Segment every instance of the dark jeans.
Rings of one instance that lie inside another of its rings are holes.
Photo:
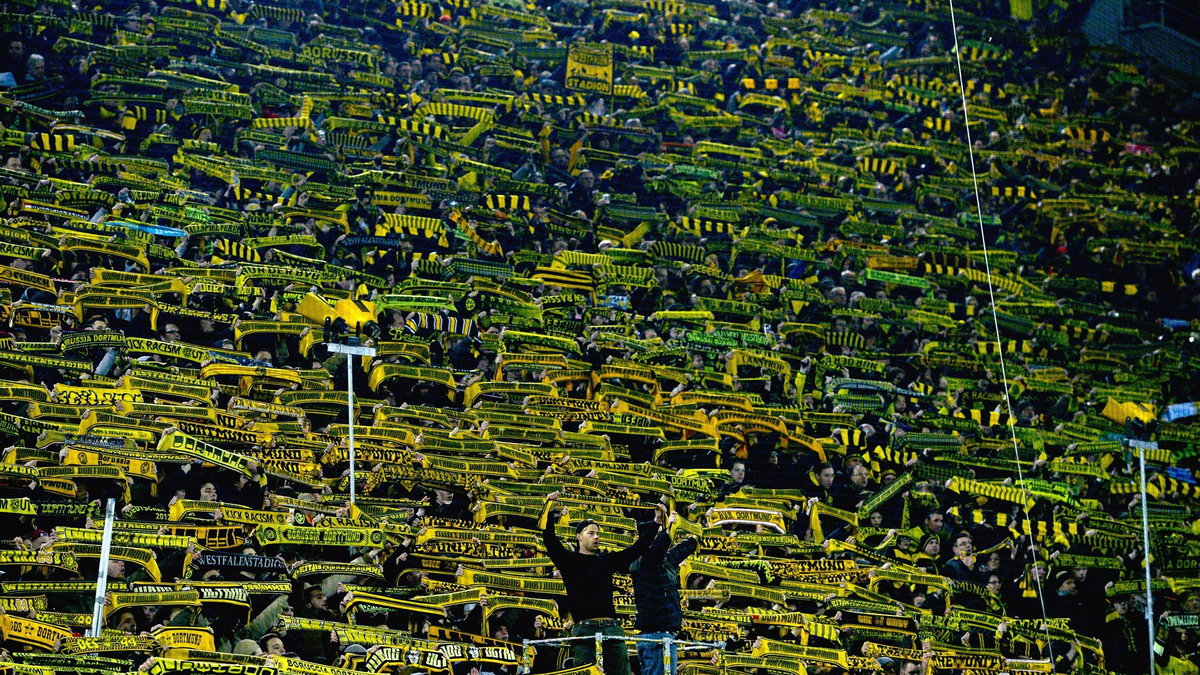
[[[625,640],[603,640],[603,670],[606,675],[632,675]],[[587,619],[573,625],[571,631],[571,637],[591,637],[598,633],[607,636],[625,636],[622,627],[614,619]],[[580,666],[596,662],[595,640],[579,640],[572,642],[572,652],[573,666]]]
[[[669,667],[664,660],[664,643],[637,642],[638,657],[641,675],[675,675],[677,668],[678,659],[676,643],[673,641],[671,645]],[[650,633],[643,633],[638,637],[649,638],[674,638],[674,634],[669,632],[652,632]]]

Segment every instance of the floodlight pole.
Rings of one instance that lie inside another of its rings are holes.
[[[353,377],[355,367],[353,356],[368,356],[373,357],[377,354],[375,348],[356,345],[350,345],[333,343],[325,345],[330,353],[347,354],[347,365],[348,422],[349,433],[348,438],[350,471],[349,496],[349,501],[353,505],[356,499],[356,466],[355,443],[355,401]]]

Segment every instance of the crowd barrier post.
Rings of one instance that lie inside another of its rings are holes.
[[[603,659],[603,640],[619,640],[623,642],[654,642],[664,644],[664,672],[670,675],[675,675],[677,669],[672,667],[670,656],[672,648],[686,650],[718,650],[718,655],[726,646],[724,642],[696,642],[676,639],[670,636],[662,638],[645,638],[638,636],[607,636],[601,633],[597,633],[592,636],[553,638],[532,640],[523,639],[523,658],[518,670],[519,675],[528,675],[532,669],[533,657],[530,649],[539,645],[566,646],[573,642],[581,640],[593,640],[595,645],[596,665],[600,672],[604,672]],[[722,672],[726,672],[724,659],[720,658],[719,662]]]
[[[106,503],[105,517],[93,611],[91,629],[87,636],[92,637],[99,637],[102,631],[109,562],[111,554],[113,524],[115,517],[115,498],[109,497]]]
[[[672,650],[674,646],[674,639],[668,634],[663,640],[663,649],[662,656],[664,669],[662,671],[668,675],[675,675],[675,670],[672,655]]]

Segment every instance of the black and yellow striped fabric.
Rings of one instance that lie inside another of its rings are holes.
[[[861,349],[865,347],[866,341],[863,335],[855,332],[845,331],[826,331],[823,335],[824,342],[827,347],[835,346],[842,347],[847,347],[853,349]]]
[[[529,195],[519,195],[489,194],[485,196],[485,204],[487,208],[502,211],[519,211],[530,212],[532,209],[532,203]]]
[[[760,79],[750,78],[743,78],[740,82],[742,88],[748,90],[766,90],[770,91],[781,90],[790,90],[797,91],[802,90],[809,86],[805,81],[800,78],[793,77],[791,78],[764,78]]]
[[[420,2],[405,1],[395,3],[396,14],[400,16],[418,18],[430,18],[434,16],[434,8],[431,4]]]
[[[239,241],[221,238],[213,240],[213,262],[217,263],[229,260],[238,260],[250,262],[262,262],[262,255],[255,249],[246,246]]]
[[[952,133],[953,127],[951,120],[938,117],[926,117],[922,123],[923,127],[931,131],[945,134]]]
[[[737,223],[733,223],[688,217],[683,217],[676,226],[680,229],[696,236],[702,236],[721,235],[737,237],[746,232],[747,228]]]
[[[566,95],[558,94],[549,94],[538,92],[532,92],[527,94],[528,100],[532,102],[557,106],[562,107],[576,107],[585,105],[586,101],[581,95],[575,94]]]
[[[1072,140],[1083,143],[1092,144],[1100,142],[1109,142],[1112,138],[1111,134],[1107,130],[1101,129],[1087,129],[1075,127],[1067,127],[1062,130],[1063,135]]]
[[[474,320],[452,315],[420,313],[415,312],[406,322],[406,328],[412,333],[445,333],[455,335],[475,335],[478,331],[478,326]]]
[[[655,241],[648,249],[649,253],[657,259],[682,260],[695,263],[703,263],[708,253],[703,247],[695,245],[664,241]]]
[[[30,147],[38,150],[42,150],[52,152],[68,152],[74,150],[77,144],[76,136],[72,134],[65,134],[38,133],[32,135],[30,142]]]
[[[869,173],[891,175],[897,174],[901,169],[902,165],[896,160],[888,158],[866,157],[858,159],[858,166],[860,171],[864,173]]]
[[[1033,190],[1025,186],[992,186],[990,189],[991,196],[1018,199],[1027,199],[1034,200],[1038,199],[1037,193]]]
[[[253,18],[268,17],[280,21],[288,21],[296,23],[303,22],[305,17],[304,10],[297,8],[289,8],[264,5],[260,3],[254,3],[249,7],[248,14]]]

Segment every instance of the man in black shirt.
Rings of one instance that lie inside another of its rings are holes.
[[[617,620],[613,599],[613,574],[628,572],[630,564],[644,554],[658,533],[660,516],[665,507],[661,507],[653,522],[639,524],[639,539],[629,548],[614,552],[599,551],[600,527],[588,518],[575,524],[577,544],[575,551],[563,547],[554,529],[557,518],[552,506],[559,494],[555,492],[547,496],[547,504],[550,509],[543,535],[543,543],[549,557],[559,571],[567,592],[566,604],[572,619],[571,637],[586,637],[602,634],[606,636],[624,636],[623,630]],[[630,675],[631,670],[624,640],[605,640],[603,647],[603,667],[606,675]],[[572,645],[573,664],[577,666],[595,662],[596,655],[594,640],[577,640]]]

